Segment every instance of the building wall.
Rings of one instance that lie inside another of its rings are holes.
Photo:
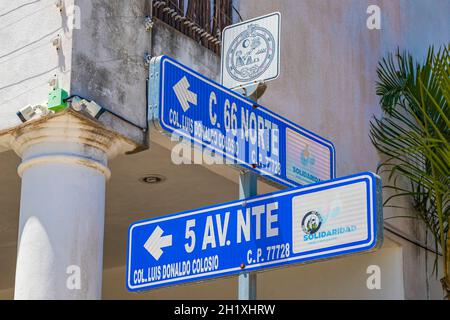
[[[369,122],[373,114],[380,115],[375,89],[377,63],[383,55],[399,46],[422,56],[428,44],[448,41],[450,2],[443,0],[375,1],[357,0],[245,0],[236,2],[244,20],[275,11],[282,13],[282,38],[281,77],[270,83],[266,92],[259,102],[266,107],[333,141],[337,151],[337,172],[340,176],[366,170],[375,171],[379,158],[369,139]],[[75,0],[81,11],[81,28],[73,32],[67,28],[67,21],[54,6],[54,0],[17,0],[0,3],[0,123],[19,124],[14,111],[27,104],[45,101],[50,88],[47,82],[54,73],[58,74],[61,86],[88,97],[141,125],[145,124],[145,80],[148,72],[143,64],[144,53],[148,51],[153,55],[167,54],[211,78],[218,79],[220,67],[218,57],[177,31],[157,22],[152,33],[146,33],[142,20],[149,11],[148,0],[126,0]],[[264,272],[258,278],[258,297],[266,299],[291,298],[401,299],[406,298],[442,298],[437,278],[431,275],[433,255],[387,232],[388,237],[382,249],[374,253]],[[136,175],[155,170],[154,162],[158,155],[142,153],[142,161],[138,163],[132,158],[121,158],[122,170],[112,171],[118,182],[109,186],[111,196],[106,216],[107,232],[111,213],[117,211],[114,222],[121,233],[105,237],[105,262],[103,298],[159,299],[236,298],[237,278],[229,278],[135,294],[127,293],[125,287],[124,252],[126,234],[130,207],[124,204],[134,201],[134,212],[143,212],[153,205],[157,214],[166,213],[169,204],[162,199],[142,196],[137,202],[127,194],[149,194],[134,183],[128,183],[131,165]],[[109,117],[101,119],[107,125],[137,141],[144,142],[148,137],[134,127]],[[382,11],[382,30],[368,30],[366,26],[368,4],[378,4]],[[407,220],[393,219],[391,223],[413,238],[424,240],[423,227]],[[368,290],[366,268],[377,264],[381,269],[381,290]],[[178,199],[176,207],[191,208],[211,201],[212,196],[207,199]],[[63,48],[57,53],[49,40],[60,31],[63,35]],[[0,299],[12,298],[14,291],[2,285]],[[18,207],[1,203],[3,210],[18,212]],[[175,194],[170,183],[162,187],[165,194]],[[399,211],[384,210],[387,217],[403,213]],[[14,259],[13,253],[4,256],[0,250],[0,259]],[[15,170],[16,164],[7,165],[3,162],[0,167]],[[161,161],[158,170],[171,169]],[[235,194],[225,194],[223,198],[237,197],[237,184]],[[5,225],[5,220],[0,219],[0,231]],[[206,181],[221,181],[218,176]],[[12,196],[4,189],[4,198]],[[10,284],[15,275],[9,274]],[[73,2],[66,0],[66,8]]]
[[[220,58],[216,54],[197,43],[190,38],[159,20],[155,20],[155,25],[152,34],[152,56],[166,55],[175,59],[189,66],[196,71],[218,82],[220,74]]]
[[[450,2],[445,0],[395,0],[339,0],[285,0],[281,1],[259,0],[239,1],[239,10],[244,20],[279,10],[282,16],[281,75],[277,80],[269,83],[267,91],[259,102],[270,109],[331,140],[335,144],[337,156],[337,175],[341,176],[366,170],[375,171],[380,159],[369,138],[369,122],[374,115],[379,116],[381,112],[375,90],[377,78],[376,69],[379,61],[386,53],[395,51],[398,47],[402,50],[407,50],[419,58],[424,58],[429,45],[443,45],[450,39],[450,24],[448,18]],[[387,234],[402,243],[404,264],[404,289],[406,298],[425,298],[442,294],[434,276],[428,277],[432,270],[425,262],[425,251],[392,235]],[[388,222],[417,240],[425,241],[423,226],[408,219],[393,219]],[[379,5],[381,12],[381,30],[369,30],[366,26],[368,5]],[[393,210],[384,208],[385,217],[408,214],[412,210]],[[409,206],[409,201],[404,201],[401,205]]]
[[[0,8],[0,131],[22,123],[16,115],[17,110],[29,104],[38,104],[47,101],[48,94],[51,89],[48,82],[56,74],[60,86],[70,91],[70,76],[72,61],[72,31],[69,27],[67,14],[66,10],[60,11],[55,5],[55,0],[43,0],[37,1],[22,0],[0,1]],[[62,43],[61,50],[57,51],[51,42],[57,35],[61,35]],[[73,0],[65,0],[66,8],[73,6]]]
[[[148,73],[145,67],[145,54],[151,52],[151,33],[146,31],[144,21],[146,16],[151,14],[150,1],[136,0],[95,0],[75,0],[75,4],[80,8],[80,28],[74,30],[73,43],[73,66],[71,74],[71,94],[77,94],[95,101],[102,106],[135,124],[136,126],[120,120],[109,112],[101,116],[100,122],[143,146],[147,145],[147,134],[141,128],[146,128],[147,111],[146,100],[146,80]]]

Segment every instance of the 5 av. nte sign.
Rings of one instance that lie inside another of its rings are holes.
[[[243,272],[256,271],[298,263],[304,263],[351,254],[370,251],[380,246],[382,241],[382,219],[381,182],[378,176],[369,172],[359,174],[307,186],[294,188],[243,200],[239,200],[134,223],[130,226],[128,235],[127,270],[127,288],[131,291],[137,291],[236,274]]]

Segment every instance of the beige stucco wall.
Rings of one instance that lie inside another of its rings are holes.
[[[240,0],[239,11],[244,20],[275,11],[282,12],[281,75],[277,80],[269,83],[266,94],[259,100],[261,104],[313,131],[329,139],[335,144],[337,157],[337,177],[366,170],[375,171],[380,159],[369,138],[369,120],[381,114],[375,90],[377,77],[376,70],[379,60],[387,53],[397,49],[409,51],[420,59],[425,57],[427,46],[447,43],[450,38],[450,23],[448,17],[450,2],[445,0],[312,0],[285,0],[281,1],[259,0]],[[430,275],[432,268],[426,266],[425,259],[434,260],[433,255],[413,245],[387,233],[402,244],[404,264],[404,289],[406,298],[426,298],[430,296],[440,296],[441,292],[435,277]],[[409,219],[391,219],[390,223],[415,239],[424,240],[423,228]],[[369,30],[365,24],[369,15],[366,11],[369,5],[378,5],[381,10],[381,30]],[[384,209],[385,216],[403,215],[409,211]],[[400,204],[408,207],[410,203],[406,201]],[[430,279],[428,285],[426,271]]]

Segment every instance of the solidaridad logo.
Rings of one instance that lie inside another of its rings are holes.
[[[263,74],[271,64],[274,58],[275,52],[275,40],[272,34],[267,29],[255,24],[250,24],[246,30],[241,33],[234,39],[229,48],[226,57],[226,67],[230,76],[235,80],[240,82],[247,81],[253,81]]]
[[[305,234],[303,237],[303,241],[320,240],[326,238],[330,240],[334,239],[348,233],[352,233],[358,230],[356,225],[337,226],[335,228],[319,231],[324,223],[323,217],[316,211],[313,210],[306,213],[301,222],[302,229]],[[328,221],[328,216],[327,218],[325,221]]]
[[[302,222],[302,228],[304,233],[308,235],[311,235],[317,232],[320,228],[322,224],[322,218],[320,214],[316,211],[310,211],[303,217]]]

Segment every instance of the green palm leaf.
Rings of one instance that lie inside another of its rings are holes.
[[[449,237],[450,213],[450,113],[449,109],[450,93],[450,44],[436,51],[431,47],[424,62],[418,64],[411,55],[406,52],[391,54],[381,60],[377,71],[378,77],[376,93],[380,96],[380,105],[384,114],[381,118],[374,118],[370,125],[370,138],[377,150],[385,156],[378,168],[378,172],[388,174],[385,188],[395,191],[385,201],[386,206],[396,206],[393,202],[400,197],[407,197],[411,199],[417,217],[422,220],[435,239],[436,249],[440,249],[444,257],[444,288],[448,297],[450,290],[450,242]]]

